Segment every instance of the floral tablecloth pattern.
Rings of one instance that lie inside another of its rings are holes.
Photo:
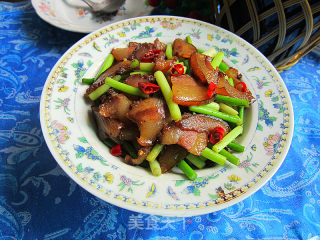
[[[281,74],[288,88],[293,104],[295,116],[295,129],[292,144],[286,159],[279,170],[263,188],[247,199],[227,209],[201,216],[184,218],[172,218],[141,214],[116,207],[100,200],[78,186],[61,170],[51,155],[44,141],[41,131],[39,117],[39,104],[41,92],[46,79],[52,67],[60,57],[70,46],[84,35],[58,29],[41,20],[35,13],[29,1],[17,3],[0,2],[0,177],[0,239],[137,239],[162,240],[186,239],[319,239],[320,227],[320,105],[320,56],[311,52],[289,70]]]

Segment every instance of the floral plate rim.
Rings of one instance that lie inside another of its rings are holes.
[[[94,195],[108,202],[129,210],[135,211],[148,214],[153,214],[167,216],[193,216],[207,213],[217,211],[230,206],[239,202],[250,196],[264,185],[275,173],[282,164],[289,149],[293,133],[293,109],[289,94],[282,79],[279,74],[268,60],[256,49],[244,40],[237,36],[219,27],[200,21],[181,17],[167,16],[148,16],[129,19],[117,22],[104,27],[86,36],[73,45],[59,60],[53,68],[48,77],[41,97],[40,108],[40,114],[41,126],[43,130],[43,134],[47,144],[52,154],[58,163],[69,176],[82,187]],[[52,141],[47,130],[46,116],[47,98],[48,98],[47,91],[51,88],[50,81],[59,71],[59,67],[67,62],[67,56],[76,52],[83,46],[85,46],[93,39],[97,38],[108,31],[108,29],[116,29],[132,22],[152,22],[160,19],[196,24],[202,26],[222,32],[226,34],[245,46],[256,56],[260,58],[262,63],[268,68],[281,87],[281,93],[286,101],[287,117],[288,126],[286,138],[282,144],[281,151],[271,165],[269,170],[261,173],[252,181],[250,186],[248,185],[243,193],[237,195],[229,201],[225,201],[220,204],[215,205],[210,203],[204,205],[202,204],[186,206],[183,207],[181,204],[171,204],[164,207],[149,206],[148,202],[136,202],[128,204],[120,195],[111,197],[93,187],[88,181],[78,177],[68,164],[61,159],[61,157],[51,142]]]

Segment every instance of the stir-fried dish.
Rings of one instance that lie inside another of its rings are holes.
[[[236,138],[243,133],[244,110],[255,100],[250,91],[242,80],[242,76],[237,69],[229,66],[223,61],[224,53],[218,52],[213,48],[204,51],[195,47],[189,36],[185,41],[179,38],[168,44],[162,43],[157,39],[152,43],[144,43],[130,42],[126,48],[114,48],[103,63],[97,76],[91,79],[86,78],[81,81],[90,85],[86,91],[85,97],[91,100],[92,106],[92,112],[97,125],[97,133],[99,137],[110,149],[111,154],[115,156],[122,156],[126,164],[150,167],[152,173],[156,176],[169,171],[176,166],[182,170],[189,179],[195,179],[197,175],[194,169],[199,169],[219,164],[223,165],[227,161],[238,166],[240,162],[233,152],[244,152],[244,147],[236,143]]]

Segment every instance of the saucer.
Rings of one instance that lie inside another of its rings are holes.
[[[36,12],[40,18],[56,27],[66,30],[76,32],[89,33],[109,24],[122,20],[134,17],[149,15],[153,9],[152,7],[146,4],[144,0],[127,0],[116,13],[91,13],[86,5],[73,0],[31,0],[32,4]]]

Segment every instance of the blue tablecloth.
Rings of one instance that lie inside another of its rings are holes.
[[[288,154],[280,169],[263,188],[247,199],[231,207],[221,211],[196,217],[184,218],[171,218],[143,215],[116,207],[100,200],[78,186],[60,169],[48,150],[41,133],[39,117],[39,104],[41,91],[50,70],[62,54],[76,41],[84,35],[64,31],[47,24],[38,17],[28,2],[14,4],[1,2],[0,7],[0,171],[0,239],[150,239],[171,239],[319,239],[320,226],[320,95],[320,57],[312,52],[289,70],[281,74],[289,90],[293,104],[295,116],[295,129],[292,144]]]

